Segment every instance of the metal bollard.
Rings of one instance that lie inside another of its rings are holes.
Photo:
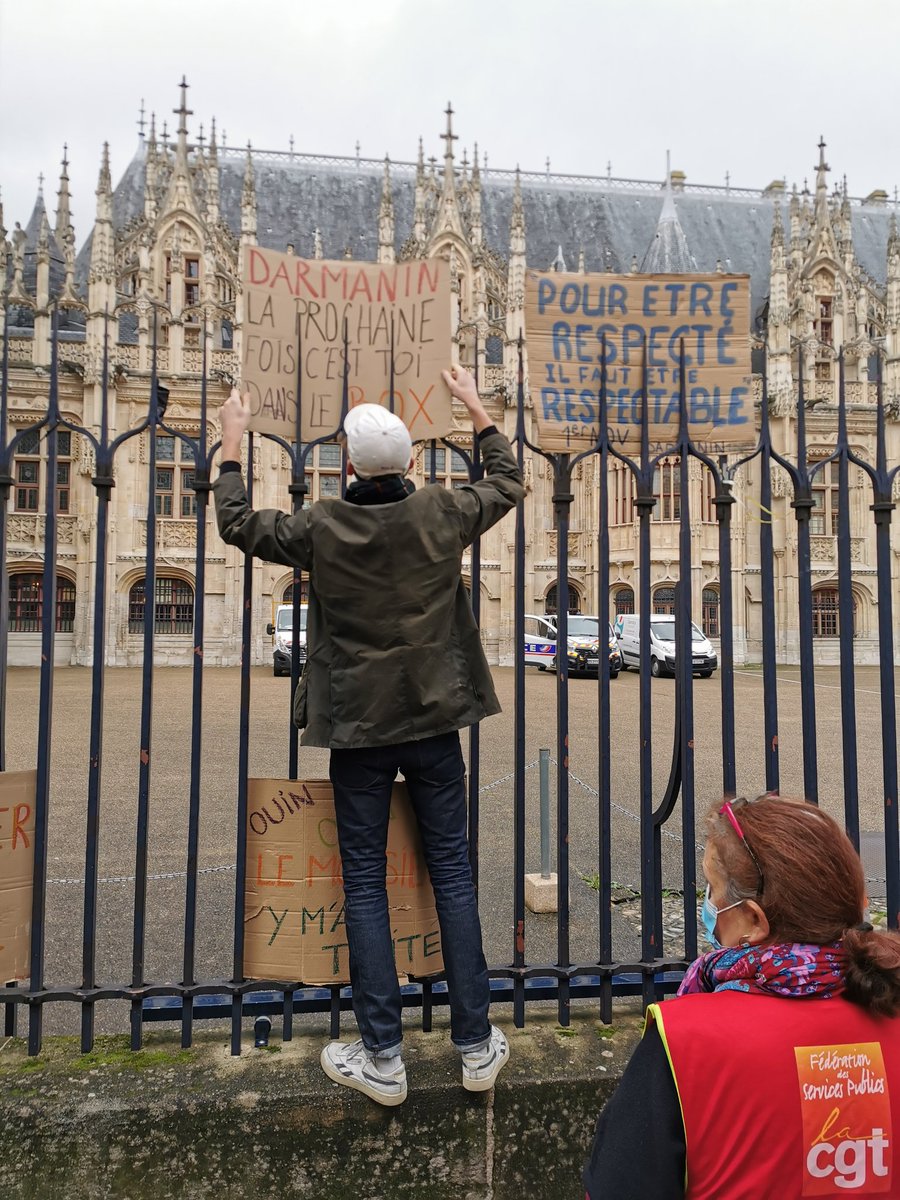
[[[550,798],[549,781],[550,753],[549,749],[540,749],[539,754],[540,788],[540,833],[541,855],[541,879],[550,879]]]

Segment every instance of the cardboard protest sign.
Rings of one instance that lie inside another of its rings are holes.
[[[587,449],[599,438],[599,400],[604,337],[607,367],[607,411],[610,445],[627,453],[636,453],[640,448],[642,413],[642,366],[645,344],[647,356],[646,387],[651,453],[657,453],[675,443],[679,433],[680,343],[684,341],[686,395],[690,435],[695,444],[712,454],[755,444],[749,350],[749,276],[567,274],[528,272],[526,284],[526,321],[529,374],[540,448],[561,451]]]
[[[36,795],[36,771],[0,772],[0,985],[29,978]]]
[[[407,425],[414,440],[441,437],[452,430],[450,394],[440,375],[451,362],[451,294],[448,264],[442,258],[393,264],[375,264],[353,261],[307,260],[255,246],[247,249],[242,282],[245,309],[242,337],[242,390],[250,394],[253,416],[250,429],[278,434],[291,442],[296,436],[298,357],[302,440],[309,441],[336,431],[340,422],[346,356],[349,406],[364,402],[390,405],[391,353],[393,331],[394,410]]]
[[[350,981],[340,857],[331,784],[326,781],[249,780],[244,924],[245,934],[244,972],[246,977],[301,981],[307,984],[343,984]],[[404,783],[394,784],[388,835],[386,883],[397,974],[426,975],[443,971],[439,926],[418,832]]]

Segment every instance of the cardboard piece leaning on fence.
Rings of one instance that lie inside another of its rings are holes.
[[[526,324],[529,381],[537,428],[537,442],[541,449],[566,452],[588,449],[599,439],[599,403],[603,341],[605,336],[607,371],[607,422],[611,447],[634,456],[640,449],[642,414],[642,361],[646,342],[650,453],[654,455],[673,445],[679,436],[680,344],[684,339],[685,387],[690,437],[696,447],[712,454],[755,445],[749,345],[749,277],[745,275],[633,275],[544,273],[528,272],[526,283]]]
[[[350,981],[341,868],[331,784],[326,781],[249,780],[244,929],[244,977],[251,979],[273,979],[319,985],[344,984]],[[394,784],[388,833],[386,880],[390,920],[398,975],[427,975],[443,971],[439,925],[418,831],[404,783]]]
[[[367,401],[390,407],[391,351],[393,327],[394,411],[404,420],[414,440],[439,438],[452,430],[451,397],[440,373],[451,361],[451,297],[449,264],[441,258],[394,264],[376,264],[353,261],[308,260],[254,246],[246,249],[243,274],[242,391],[250,394],[252,411],[251,430],[278,434],[289,442],[296,439],[298,352],[300,361],[302,441],[308,442],[335,432],[340,426],[344,378],[344,329],[347,335],[348,407]]]
[[[0,772],[0,986],[15,981],[27,980],[30,976],[30,945],[32,910],[36,792],[36,771]]]

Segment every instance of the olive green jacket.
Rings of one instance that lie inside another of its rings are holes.
[[[370,747],[422,739],[468,726],[501,710],[460,571],[463,550],[513,508],[524,494],[520,473],[506,437],[492,430],[480,442],[486,477],[454,490],[429,485],[396,502],[362,506],[340,499],[324,499],[293,515],[250,508],[241,474],[235,470],[222,473],[213,485],[218,527],[223,540],[267,561],[301,568],[310,575],[306,665],[294,699],[294,723],[304,730],[303,744],[339,748]]]

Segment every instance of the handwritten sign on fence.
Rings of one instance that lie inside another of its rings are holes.
[[[451,295],[448,263],[439,258],[394,264],[375,264],[353,261],[308,260],[252,246],[246,252],[243,276],[242,390],[250,394],[253,416],[250,428],[295,440],[299,365],[302,440],[309,441],[335,431],[339,428],[346,361],[349,406],[364,402],[389,406],[393,339],[394,411],[404,420],[414,440],[441,437],[452,429],[450,394],[440,374],[451,363]]]
[[[326,781],[249,780],[246,874],[244,910],[245,948],[244,971],[247,978],[297,980],[309,984],[343,984],[350,981],[341,866],[331,784]],[[427,975],[443,970],[439,924],[416,824],[404,784],[396,783],[393,791],[388,835],[386,883],[397,974]]]
[[[684,343],[685,386],[690,437],[712,454],[755,442],[750,374],[749,337],[749,276],[567,274],[528,272],[526,284],[526,324],[530,387],[534,402],[539,446],[546,450],[567,451],[589,448],[599,438],[599,399],[604,338],[607,364],[607,421],[611,446],[631,454],[639,450],[642,418],[642,363],[646,346],[647,370],[646,388],[651,452],[657,453],[675,442],[679,432],[680,346]]]
[[[30,976],[30,947],[36,794],[36,771],[0,772],[0,985],[26,979]]]

